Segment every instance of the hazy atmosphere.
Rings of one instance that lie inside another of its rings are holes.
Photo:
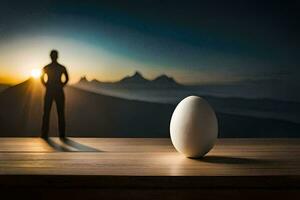
[[[50,62],[49,52],[53,49],[58,50],[58,62],[67,68],[70,79],[66,91],[66,108],[67,132],[77,136],[168,137],[169,120],[176,104],[189,95],[203,96],[216,110],[220,124],[220,136],[225,137],[296,137],[300,126],[299,39],[299,3],[295,1],[233,1],[146,1],[54,1],[13,1],[2,1],[0,16],[0,108],[3,112],[0,116],[2,133],[6,136],[8,130],[13,134],[39,135],[43,89],[39,80],[42,68]],[[17,120],[23,126],[13,127]],[[91,126],[78,126],[86,123]]]
[[[14,199],[73,200],[125,199],[161,200],[209,200],[298,199],[300,195],[300,0],[0,0],[0,199]]]

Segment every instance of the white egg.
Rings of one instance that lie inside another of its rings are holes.
[[[170,134],[172,142],[177,151],[183,154],[187,157],[195,158],[202,157],[212,149],[214,145],[218,135],[218,124],[216,115],[213,109],[206,100],[200,97],[194,96],[189,96],[184,99],[178,104],[173,113],[170,124]]]

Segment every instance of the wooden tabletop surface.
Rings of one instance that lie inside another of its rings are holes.
[[[169,139],[105,138],[69,138],[66,142],[62,142],[56,138],[52,138],[47,142],[38,138],[0,138],[0,175],[100,175],[145,176],[290,176],[300,176],[300,139],[219,139],[213,149],[202,159],[188,159],[176,152]]]
[[[21,198],[56,199],[60,197],[64,199],[127,199],[166,199],[219,199],[258,199],[262,198],[267,199],[294,199],[295,196],[299,196],[300,186],[300,139],[219,139],[213,149],[202,159],[188,159],[176,152],[169,139],[92,138],[70,138],[66,141],[62,142],[56,138],[52,138],[47,142],[38,138],[0,138],[0,194],[15,195]]]

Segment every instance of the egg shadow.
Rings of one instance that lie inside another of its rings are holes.
[[[202,158],[193,158],[191,159],[203,162],[219,164],[266,164],[273,163],[273,161],[260,159],[248,158],[235,157],[225,156],[211,155],[209,155]]]

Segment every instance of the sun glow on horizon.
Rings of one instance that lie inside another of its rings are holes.
[[[40,78],[41,74],[41,70],[39,69],[32,69],[31,72],[31,78],[32,76],[35,80],[36,79]]]

